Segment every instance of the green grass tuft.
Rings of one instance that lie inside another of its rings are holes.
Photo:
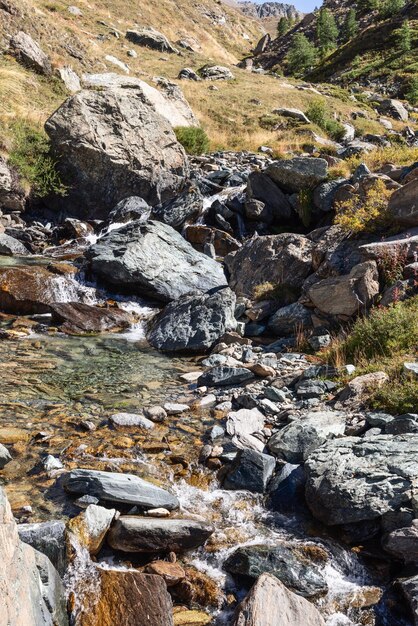
[[[202,128],[198,127],[188,127],[176,127],[174,130],[178,141],[184,148],[188,154],[195,155],[200,155],[209,151],[210,142],[208,136]]]
[[[66,188],[63,184],[57,171],[55,161],[50,154],[50,146],[48,138],[44,132],[32,126],[25,122],[16,122],[12,127],[12,146],[9,157],[9,161],[17,170],[22,178],[29,186],[34,197],[42,198],[52,194],[63,196],[66,194]]]

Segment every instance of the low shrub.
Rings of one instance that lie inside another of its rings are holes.
[[[410,103],[412,106],[418,105],[418,78],[413,78],[410,82],[408,89],[408,90],[405,95],[406,98]]]
[[[407,413],[412,413],[416,412],[418,405],[418,381],[403,374],[398,380],[392,380],[377,390],[371,399],[371,408],[387,412],[394,415],[401,415]]]
[[[342,340],[337,340],[331,348],[328,355],[330,361],[335,361],[334,355],[339,354],[339,361],[343,360],[347,363],[362,364],[366,361],[379,363],[382,358],[390,358],[394,359],[396,355],[404,355],[416,353],[418,345],[418,295],[413,298],[384,307],[375,307],[367,317],[357,319],[350,330]]]
[[[312,101],[306,111],[306,114],[310,121],[314,123],[327,133],[330,137],[336,141],[341,140],[345,133],[345,130],[342,124],[333,118],[332,118],[325,102],[323,99],[317,98]]]
[[[411,374],[404,372],[403,362],[417,361],[418,351],[418,295],[410,299],[386,307],[374,308],[368,317],[358,319],[348,331],[333,341],[332,346],[321,354],[327,362],[339,367],[347,363],[354,363],[357,368],[354,376],[377,371],[386,371],[390,380],[373,393],[368,402],[370,408],[385,411],[393,415],[415,412],[418,405],[418,380]],[[340,383],[346,383],[348,379],[343,375]]]
[[[23,180],[30,186],[33,196],[43,198],[50,194],[54,194],[62,196],[66,195],[66,188],[62,182],[56,168],[56,163],[50,152],[50,144],[48,138],[44,132],[36,128],[25,122],[18,122],[12,126],[12,145],[9,156],[9,163],[16,168]]]
[[[336,208],[336,215],[334,223],[338,225],[348,233],[373,232],[389,225],[391,220],[388,211],[388,202],[393,191],[387,189],[382,180],[377,180],[365,195],[358,194],[345,201],[337,203]]]
[[[193,155],[200,155],[209,151],[210,143],[209,139],[205,131],[199,127],[193,127],[181,126],[174,129],[177,139],[184,148],[187,153]]]

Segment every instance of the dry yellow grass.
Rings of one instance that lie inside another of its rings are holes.
[[[250,73],[235,67],[236,62],[249,52],[260,36],[260,24],[216,0],[201,0],[198,4],[188,0],[163,0],[148,2],[117,0],[73,0],[84,14],[80,17],[70,15],[67,3],[60,0],[15,0],[20,12],[0,23],[0,38],[21,29],[31,34],[51,57],[54,66],[70,65],[80,74],[87,72],[120,71],[104,58],[111,54],[130,66],[130,76],[137,76],[149,82],[157,75],[176,80],[180,69],[187,66],[197,69],[206,63],[221,63],[230,67],[236,77],[234,81],[203,82],[180,81],[182,89],[210,139],[212,149],[222,148],[255,150],[261,145],[269,145],[278,154],[285,154],[313,141],[306,135],[297,134],[292,129],[272,130],[260,125],[260,120],[271,115],[272,110],[279,107],[291,107],[306,110],[315,93],[298,90],[294,81],[273,76]],[[0,142],[7,146],[8,127],[13,119],[20,118],[41,125],[66,96],[58,81],[47,80],[23,68],[6,55],[0,61]],[[181,55],[165,54],[130,44],[124,37],[125,30],[136,26],[152,26],[162,31],[174,42],[181,38],[195,39],[201,46],[197,52],[182,51]],[[352,110],[368,108],[364,104],[354,105],[346,92],[327,85],[324,89],[330,94],[326,99],[329,109],[343,120],[349,120]],[[398,161],[398,150],[404,163],[415,159],[402,149],[395,148],[386,155],[380,150],[365,158],[367,162],[375,164],[385,159]],[[355,122],[369,132],[381,132],[376,113],[368,109],[369,120]],[[136,49],[138,56],[135,60],[126,54],[131,47]],[[70,53],[75,49],[83,55],[81,61]],[[222,24],[222,15],[227,21]],[[118,37],[111,33],[120,32]]]

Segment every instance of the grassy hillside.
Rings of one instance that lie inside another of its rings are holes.
[[[348,85],[357,79],[368,85],[374,81],[376,86],[383,85],[392,93],[402,96],[408,93],[412,81],[418,78],[418,3],[414,0],[406,0],[403,7],[393,12],[389,17],[385,17],[378,8],[370,9],[365,7],[366,0],[348,1],[325,0],[324,5],[335,21],[338,35],[332,50],[325,55],[318,49],[318,57],[311,70],[306,71],[305,78],[315,81],[332,81],[344,85]],[[288,73],[288,54],[294,43],[296,35],[303,35],[313,44],[320,48],[317,28],[319,12],[307,16],[289,32],[273,41],[263,54],[256,56],[255,63],[264,68]],[[400,29],[407,19],[410,29],[410,50],[402,50],[400,40]],[[355,12],[355,28],[357,32],[351,34],[349,40],[345,39],[345,22],[350,10]],[[382,4],[388,0],[374,0],[375,5]]]
[[[281,79],[274,75],[252,73],[235,67],[237,60],[247,54],[260,35],[260,25],[233,8],[210,0],[195,4],[189,0],[162,0],[156,9],[153,3],[125,3],[120,0],[89,3],[80,0],[81,17],[68,12],[68,5],[60,1],[36,0],[7,5],[6,0],[0,6],[0,41],[4,51],[11,34],[23,29],[38,41],[51,58],[54,68],[69,64],[80,76],[85,72],[122,71],[104,58],[111,54],[130,66],[130,74],[151,82],[156,75],[175,80],[183,67],[199,68],[206,63],[218,63],[230,66],[236,78],[232,81],[205,82],[181,81],[181,86],[192,107],[209,136],[212,149],[256,149],[261,145],[269,145],[280,155],[313,143],[312,131],[324,135],[322,130],[312,125],[296,127],[271,113],[277,107],[296,107],[306,111],[317,96],[313,91],[297,89],[297,81]],[[23,67],[7,54],[0,55],[0,152],[7,153],[13,149],[16,124],[22,122],[40,130],[47,118],[68,95],[59,79],[45,78]],[[344,121],[350,121],[352,111],[367,110],[368,119],[358,119],[353,122],[359,132],[383,132],[377,114],[366,103],[352,101],[345,90],[328,85],[319,86],[329,111]],[[180,37],[195,42],[196,52],[182,51],[181,55],[167,54],[133,45],[124,38],[125,30],[136,25],[150,25],[162,31],[175,43]],[[378,151],[368,158],[376,163],[394,158],[390,151]],[[396,159],[410,162],[417,157],[409,151]],[[130,48],[136,48],[137,59],[126,55]],[[395,122],[395,128],[403,126]]]
[[[369,26],[346,44],[340,47],[322,62],[320,66],[312,72],[311,77],[315,80],[326,80],[338,78],[344,85],[359,79],[376,80],[381,80],[390,87],[399,88],[403,96],[406,92],[411,80],[418,77],[418,4],[412,3],[406,11],[391,19]],[[406,16],[408,17],[411,30],[411,51],[403,52],[399,46],[399,31]]]

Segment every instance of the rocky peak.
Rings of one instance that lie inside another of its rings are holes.
[[[249,0],[244,0],[239,2],[239,6],[244,13],[261,19],[273,17],[279,19],[283,17],[294,19],[300,18],[303,14],[297,10],[295,6],[291,4],[276,2],[266,2],[258,4]]]

